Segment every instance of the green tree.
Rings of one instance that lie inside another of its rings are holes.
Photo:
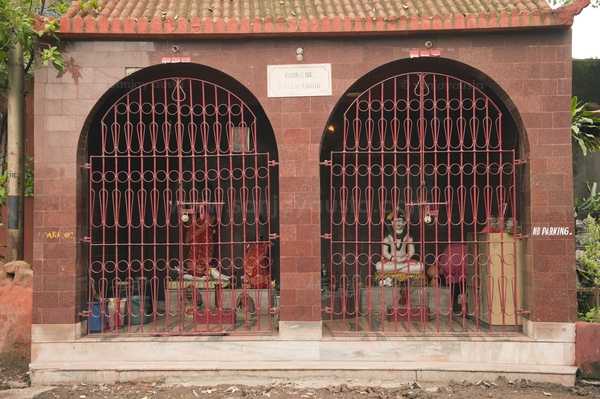
[[[8,87],[7,76],[9,51],[18,43],[24,50],[24,67],[25,73],[30,72],[37,56],[45,66],[50,64],[60,71],[64,70],[64,62],[58,46],[59,42],[56,33],[59,27],[58,17],[67,10],[69,2],[65,0],[53,2],[51,6],[46,7],[45,0],[33,0],[29,1],[17,0],[0,0],[0,42],[2,46],[0,50],[0,93],[4,95]]]
[[[51,65],[61,73],[64,68],[64,61],[59,49],[59,40],[56,34],[59,26],[57,17],[68,8],[67,0],[55,0],[48,9],[44,0],[0,0],[0,96],[6,100],[7,118],[6,150],[0,148],[6,155],[6,163],[0,164],[0,174],[5,194],[8,217],[7,232],[7,260],[23,260],[23,209],[24,183],[27,179],[25,171],[24,142],[24,117],[25,77],[38,60],[47,65]]]

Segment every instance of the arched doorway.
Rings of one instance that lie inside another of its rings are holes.
[[[251,334],[272,332],[276,313],[274,288],[279,278],[277,231],[277,148],[271,125],[256,98],[233,78],[210,68],[191,64],[174,66],[157,66],[140,71],[118,84],[104,96],[89,119],[81,148],[85,148],[87,180],[81,187],[87,214],[87,308],[89,333],[118,334]]]
[[[521,180],[519,130],[509,111],[481,75],[469,74],[468,68],[447,60],[413,60],[386,65],[368,74],[347,91],[336,107],[325,130],[321,151],[322,229],[323,320],[326,333],[440,334],[519,329],[523,266],[520,229],[522,194],[519,189]]]

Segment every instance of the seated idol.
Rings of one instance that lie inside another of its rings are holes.
[[[408,234],[407,223],[403,211],[397,210],[395,218],[393,212],[387,215],[387,219],[391,225],[390,233],[384,239],[382,247],[382,260],[376,263],[375,267],[378,273],[419,273],[424,271],[424,265],[420,262],[412,258],[415,254],[415,247],[412,237]]]

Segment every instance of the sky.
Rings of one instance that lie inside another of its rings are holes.
[[[573,58],[600,58],[600,8],[588,7],[582,11],[580,15],[576,16],[573,25]]]

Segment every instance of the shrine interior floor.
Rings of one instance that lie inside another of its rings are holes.
[[[428,320],[385,320],[381,323],[373,318],[364,317],[333,320],[323,320],[323,336],[328,337],[369,336],[456,336],[476,336],[507,337],[523,335],[520,326],[513,326],[491,327],[482,322],[478,322],[470,318],[440,316],[439,318]]]
[[[477,322],[473,319],[456,316],[451,319],[445,315],[435,319],[423,321],[419,320],[386,320],[382,323],[372,318],[365,317],[330,320],[323,320],[323,338],[329,338],[359,336],[370,337],[419,336],[425,337],[446,336],[469,336],[512,337],[522,335],[521,326],[513,326],[491,327],[482,322]],[[273,318],[266,314],[249,322],[239,322],[235,324],[219,323],[209,324],[199,323],[189,319],[182,319],[175,317],[159,318],[141,325],[126,325],[116,329],[89,333],[88,337],[101,336],[122,336],[195,335],[212,335],[216,336],[239,335],[267,335],[277,335],[277,330],[274,326]]]
[[[170,317],[160,317],[146,323],[137,325],[125,325],[117,329],[105,330],[88,334],[89,337],[98,336],[112,336],[135,335],[149,336],[158,335],[267,335],[271,335],[276,332],[273,322],[273,318],[267,315],[263,315],[248,322],[237,322],[236,324],[222,323],[217,323],[209,324],[196,322],[189,317],[181,318],[176,316]]]

